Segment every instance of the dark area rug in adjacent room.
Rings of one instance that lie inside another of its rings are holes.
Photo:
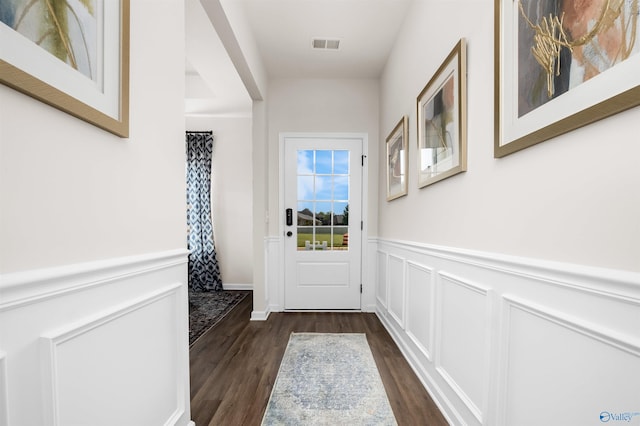
[[[241,301],[251,293],[251,291],[223,290],[222,291],[200,292],[189,292],[189,345],[191,346],[201,336],[218,322],[236,306]]]

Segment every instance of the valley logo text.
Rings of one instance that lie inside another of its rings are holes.
[[[615,413],[606,411],[602,411],[599,416],[601,422],[606,423],[612,421],[619,421],[630,422],[634,416],[640,416],[640,412],[625,412]]]

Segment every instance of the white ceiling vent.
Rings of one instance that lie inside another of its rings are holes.
[[[312,48],[322,50],[339,50],[340,43],[339,39],[316,38],[312,38]]]

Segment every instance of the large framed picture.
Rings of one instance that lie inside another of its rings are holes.
[[[417,97],[418,175],[418,187],[424,187],[465,171],[467,166],[466,107],[466,39],[461,39],[450,53],[431,79]]]
[[[129,137],[129,0],[66,0],[62,1],[0,0],[0,82],[19,91],[119,136]]]
[[[501,157],[604,118],[640,104],[640,41],[639,0],[595,0],[588,2],[553,0],[495,0],[495,128],[494,157]]]
[[[393,200],[407,194],[408,190],[407,170],[408,160],[408,119],[405,115],[394,128],[386,139],[387,169],[387,201]]]

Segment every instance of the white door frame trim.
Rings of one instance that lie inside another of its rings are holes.
[[[365,283],[366,257],[368,234],[368,195],[368,163],[366,160],[368,157],[368,133],[362,133],[289,132],[281,132],[279,135],[279,163],[278,167],[279,173],[278,216],[278,239],[279,243],[278,254],[279,258],[278,265],[278,275],[280,278],[276,284],[277,290],[277,301],[270,301],[271,306],[277,305],[280,311],[284,311],[285,273],[285,251],[284,247],[285,227],[285,220],[284,216],[285,204],[284,198],[285,194],[284,170],[285,158],[285,139],[290,138],[331,139],[356,139],[361,141],[362,147],[362,154],[364,158],[362,170],[362,186],[361,207],[363,226],[361,237],[361,265],[360,276],[363,287]],[[361,294],[361,311],[363,308],[363,299]]]

